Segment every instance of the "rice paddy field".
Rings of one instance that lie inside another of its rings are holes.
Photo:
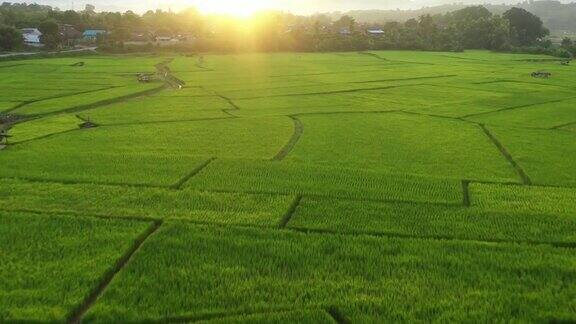
[[[0,150],[0,323],[149,323],[159,322],[244,323],[515,322],[576,322],[576,69],[544,56],[469,51],[464,53],[384,52],[313,54],[283,53],[191,56],[177,55],[92,56],[0,62],[0,112],[9,136]],[[137,73],[152,73],[163,63],[180,86],[161,80],[139,84]],[[550,79],[531,78],[532,71],[551,71]]]

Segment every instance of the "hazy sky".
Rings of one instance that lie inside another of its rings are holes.
[[[142,12],[149,9],[171,9],[176,11],[189,6],[194,6],[205,12],[223,12],[228,13],[237,12],[246,14],[259,9],[278,9],[303,14],[319,12],[346,11],[356,9],[414,9],[422,7],[450,3],[478,4],[485,3],[516,3],[520,0],[243,0],[127,0],[36,0],[37,3],[58,7],[63,10],[73,8],[77,10],[82,8],[88,3],[95,5],[97,10],[120,11],[132,10],[138,12]]]

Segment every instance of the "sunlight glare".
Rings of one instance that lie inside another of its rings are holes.
[[[204,0],[200,1],[196,1],[195,5],[201,12],[209,14],[220,14],[243,17],[248,17],[256,13],[256,12],[270,8],[269,1],[255,0],[246,0],[242,1],[234,0]]]

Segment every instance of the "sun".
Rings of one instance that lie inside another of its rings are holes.
[[[201,12],[209,14],[221,14],[242,17],[248,17],[259,11],[268,9],[270,1],[256,0],[245,0],[241,1],[235,0],[199,0],[194,3]]]

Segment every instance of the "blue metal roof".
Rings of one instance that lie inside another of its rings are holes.
[[[95,37],[102,34],[104,34],[107,32],[104,30],[85,30],[83,34],[84,37],[91,37],[91,36]]]

